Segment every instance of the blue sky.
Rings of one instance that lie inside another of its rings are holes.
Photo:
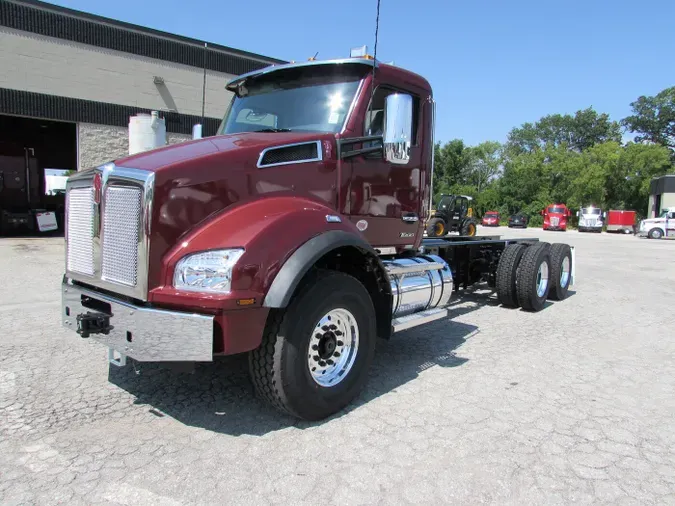
[[[549,0],[467,0],[460,2],[437,0],[381,0],[378,59],[395,63],[425,76],[431,82],[437,103],[437,140],[446,141],[458,137],[473,145],[485,140],[504,141],[510,128],[550,113],[571,113],[590,106],[618,120],[630,113],[629,103],[641,95],[652,95],[675,83],[675,0],[568,0],[560,3]],[[299,60],[319,53],[319,59],[349,56],[349,48],[366,44],[373,52],[376,0],[346,0],[339,2],[300,0],[242,2],[206,0],[114,0],[59,0],[52,3],[158,29],[287,60]]]

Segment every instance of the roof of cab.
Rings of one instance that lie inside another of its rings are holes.
[[[427,80],[421,76],[405,69],[392,65],[381,63],[373,59],[360,57],[361,58],[350,58],[327,60],[312,60],[276,65],[275,64],[238,76],[230,81],[226,85],[227,90],[234,91],[238,85],[250,78],[258,77],[282,70],[292,68],[327,65],[359,64],[373,68],[375,64],[375,68],[384,71],[391,76],[399,78],[415,86],[426,89],[431,90],[431,86]]]

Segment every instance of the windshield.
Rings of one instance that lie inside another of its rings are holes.
[[[499,217],[499,214],[497,213],[487,213],[486,212],[485,217],[490,218],[495,218]]]
[[[220,134],[263,131],[268,132],[282,131],[336,133],[341,130],[364,71],[363,66],[356,68],[342,68],[333,65],[316,67],[298,68],[275,72],[260,78],[245,82],[244,86],[233,99],[218,132]]]
[[[442,197],[439,202],[438,206],[438,210],[446,210],[450,209],[455,206],[454,205],[454,198],[449,196],[447,197]]]
[[[581,213],[581,214],[586,215],[600,215],[601,213],[601,209],[597,208],[582,208]]]
[[[549,213],[565,213],[565,208],[561,207],[556,207],[552,206],[547,209],[548,214]]]

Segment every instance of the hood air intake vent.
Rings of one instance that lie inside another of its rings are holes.
[[[320,141],[312,141],[312,142],[293,144],[268,148],[262,151],[257,165],[259,168],[282,165],[301,163],[314,162],[322,160],[322,153]]]

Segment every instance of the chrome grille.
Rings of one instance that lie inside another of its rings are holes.
[[[557,217],[551,217],[550,221],[552,226],[558,226],[559,224],[559,218]]]
[[[90,276],[94,275],[93,236],[94,227],[93,188],[86,187],[84,188],[75,188],[69,191],[68,196],[67,241],[67,271],[76,272]]]
[[[71,279],[87,285],[140,300],[147,300],[148,288],[148,269],[152,207],[152,196],[154,188],[154,173],[143,170],[116,166],[110,163],[105,165],[76,173],[69,178],[67,185],[68,216],[67,223],[66,276]]]
[[[138,263],[138,252],[142,188],[122,186],[109,186],[105,192],[105,208],[103,220],[102,269],[102,280],[133,286],[137,285]]]

